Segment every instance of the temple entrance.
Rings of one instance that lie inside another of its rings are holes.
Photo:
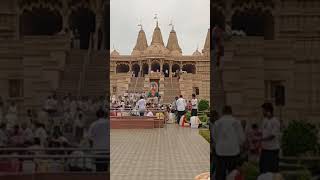
[[[129,65],[125,64],[118,64],[116,68],[116,73],[128,73],[129,71]]]
[[[143,64],[142,70],[142,74],[143,78],[147,73],[148,75],[149,69],[149,68],[148,64]]]
[[[196,69],[195,65],[191,64],[186,64],[185,66],[184,64],[182,70],[187,72],[188,73],[196,74]]]
[[[151,70],[154,72],[160,72],[160,64],[157,62],[153,62],[151,66]]]
[[[172,69],[172,73],[176,74],[174,76],[176,77],[178,75],[176,73],[179,71],[180,71],[180,66],[177,64],[173,64]]]
[[[163,73],[165,77],[169,77],[170,75],[170,67],[168,63],[165,63],[163,66]]]
[[[73,33],[75,37],[80,39],[80,49],[88,49],[90,40],[90,33],[91,33],[95,32],[95,28],[96,24],[95,19],[95,15],[90,9],[86,8],[79,8],[79,9],[72,11],[72,12],[69,18],[70,26],[70,28]]]
[[[133,64],[132,67],[132,71],[134,72],[134,76],[137,77],[139,76],[140,68],[141,67],[137,64]]]
[[[33,8],[31,11],[27,10],[23,11],[23,12],[20,16],[20,34],[23,35],[52,35],[56,34],[62,30],[62,21],[63,21],[62,17],[59,12],[59,11],[46,8]]]

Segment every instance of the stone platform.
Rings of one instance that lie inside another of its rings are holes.
[[[163,128],[164,126],[164,120],[160,119],[159,119],[156,117],[149,117],[131,116],[110,116],[110,125],[111,129],[144,129]]]

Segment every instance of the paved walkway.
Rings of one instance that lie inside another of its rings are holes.
[[[192,180],[197,175],[204,172],[208,172],[210,168],[210,144],[201,136],[200,136],[197,129],[184,128],[171,124],[164,127],[165,128],[140,130],[125,130],[111,129],[111,179],[115,180]]]

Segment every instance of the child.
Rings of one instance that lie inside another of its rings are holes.
[[[258,124],[252,124],[250,132],[248,133],[248,137],[249,153],[249,160],[252,161],[258,161],[258,158],[260,154],[261,146],[260,140],[262,136],[262,134],[259,129],[257,125]]]

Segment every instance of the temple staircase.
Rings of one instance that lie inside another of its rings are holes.
[[[163,103],[172,103],[175,97],[180,95],[180,88],[179,81],[177,77],[165,77],[164,80],[164,92]]]

